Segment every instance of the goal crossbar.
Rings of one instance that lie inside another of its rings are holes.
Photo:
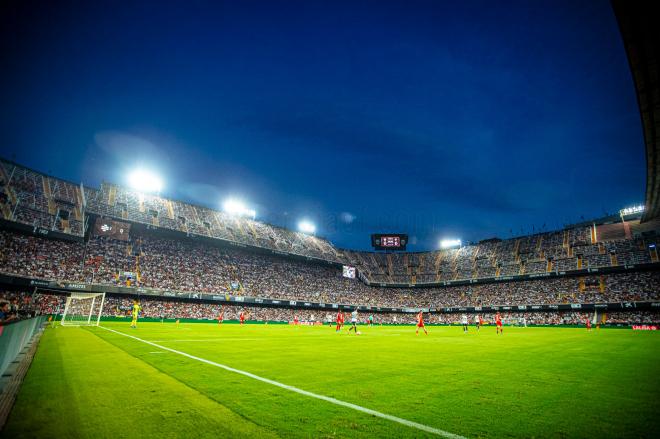
[[[64,311],[62,315],[61,325],[66,326],[98,326],[100,321],[105,297],[105,293],[81,293],[75,292],[70,294],[67,298]]]

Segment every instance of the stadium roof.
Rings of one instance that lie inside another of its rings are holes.
[[[660,29],[652,2],[617,0],[613,0],[612,4],[619,24],[635,85],[637,98],[642,120],[647,160],[647,179],[645,203],[646,209],[643,219],[645,221],[660,217],[660,83]]]

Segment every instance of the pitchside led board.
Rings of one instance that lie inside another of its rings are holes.
[[[355,267],[349,266],[343,266],[343,275],[344,277],[354,279],[356,276],[356,271]]]
[[[114,239],[129,241],[130,225],[131,224],[100,217],[96,219],[94,231],[96,236],[107,236]]]
[[[371,234],[372,247],[373,246],[375,250],[405,251],[408,240],[408,234]]]

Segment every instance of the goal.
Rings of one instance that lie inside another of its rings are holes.
[[[72,293],[67,298],[64,312],[61,321],[61,325],[66,326],[76,326],[89,325],[98,326],[100,319],[105,297],[105,293]]]

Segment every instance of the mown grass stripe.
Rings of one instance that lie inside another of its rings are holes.
[[[465,439],[465,437],[429,426],[401,418],[327,396],[314,393],[292,386],[272,380],[238,369],[167,347],[118,331],[103,326],[99,326],[100,328],[141,342],[197,361],[257,380],[286,390],[348,408],[407,426],[413,428],[450,439]]]

